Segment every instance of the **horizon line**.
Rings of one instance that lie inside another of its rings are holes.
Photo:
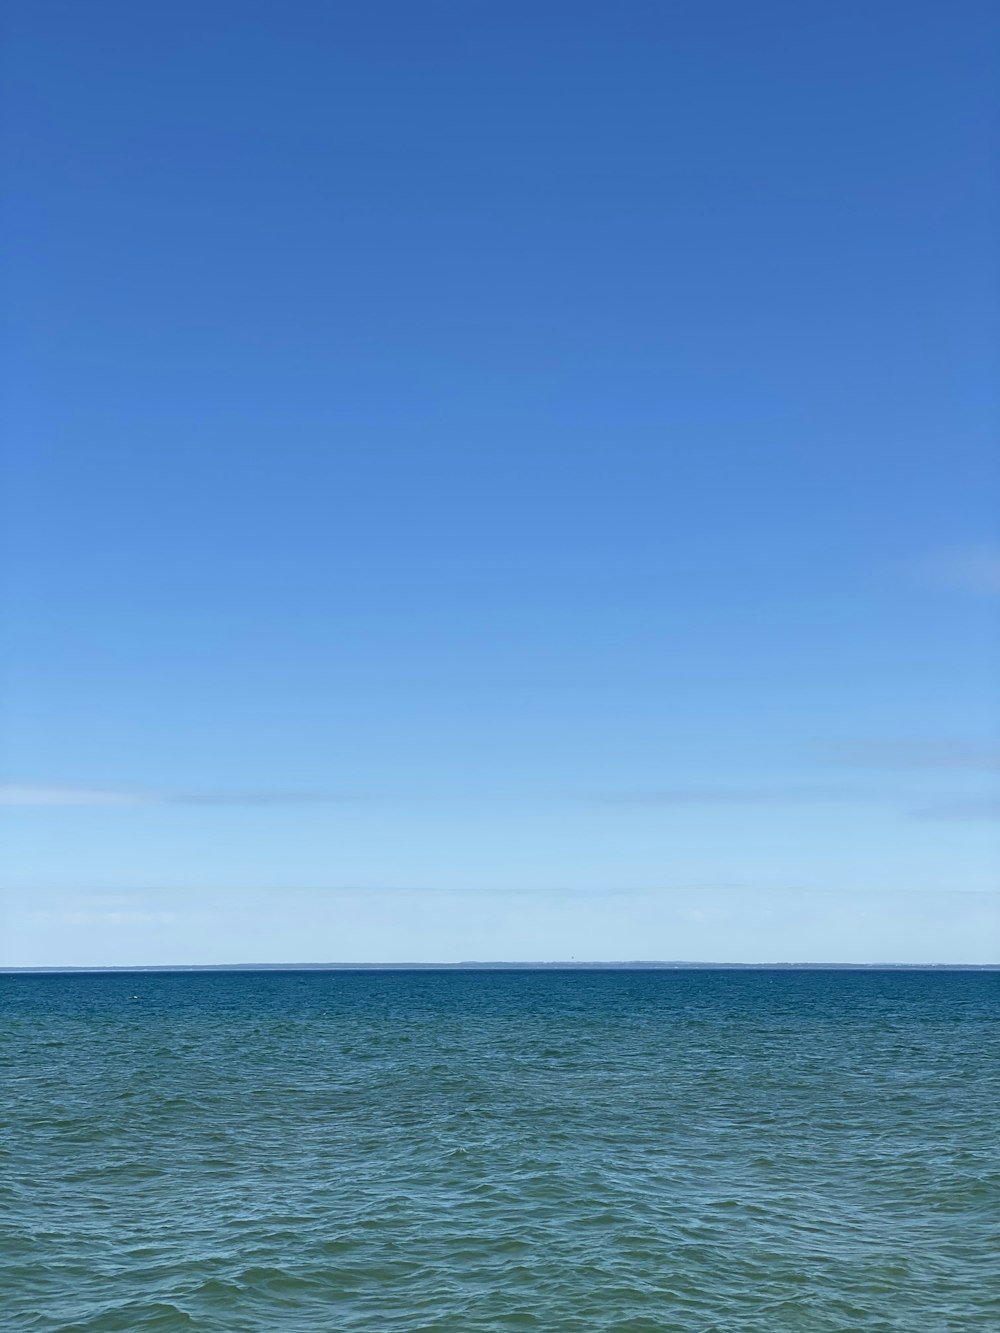
[[[756,970],[820,970],[824,971],[891,970],[1000,971],[1000,961],[983,963],[943,962],[826,962],[800,961],[736,962],[677,960],[571,960],[540,961],[491,960],[473,960],[454,962],[388,962],[178,963],[158,964],[0,965],[0,975],[25,974],[232,972],[377,971],[573,971]]]

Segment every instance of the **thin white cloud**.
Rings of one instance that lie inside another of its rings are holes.
[[[211,806],[272,806],[318,804],[345,799],[342,795],[319,791],[303,790],[263,790],[181,790],[160,793],[160,802],[165,804]]]
[[[158,801],[157,794],[135,790],[123,790],[24,783],[0,783],[0,805],[7,806],[63,807],[68,806],[130,806],[154,804]]]
[[[181,919],[177,913],[169,911],[145,911],[123,910],[106,911],[84,910],[73,911],[43,910],[28,913],[28,918],[34,925],[57,927],[139,927],[174,925]]]
[[[776,786],[704,787],[667,788],[628,792],[602,797],[603,802],[614,805],[632,805],[656,807],[687,806],[749,806],[794,803],[816,803],[870,800],[873,793],[845,788],[802,784]]]
[[[106,788],[19,782],[0,783],[0,806],[39,807],[139,807],[176,805],[193,806],[251,806],[312,804],[338,799],[327,793],[297,790],[164,790],[137,788]]]
[[[1000,744],[976,741],[898,737],[849,740],[827,749],[826,758],[830,761],[856,768],[873,770],[990,772],[1000,769]]]
[[[923,565],[924,574],[934,583],[964,591],[989,596],[1000,596],[1000,542],[984,542],[939,551],[927,559]]]
[[[969,821],[1000,821],[1000,797],[988,797],[971,796],[938,802],[913,811],[913,817],[924,820]]]

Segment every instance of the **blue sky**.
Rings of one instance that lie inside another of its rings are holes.
[[[7,285],[3,588],[2,964],[602,958],[994,962],[1000,953],[1000,585],[997,192],[989,157],[998,119],[998,19],[993,3],[585,3],[387,2],[91,3],[13,0],[6,58]]]

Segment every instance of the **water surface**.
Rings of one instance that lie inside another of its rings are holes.
[[[662,1330],[666,1333],[882,1330],[976,1332],[1000,1327],[1000,975],[968,972],[523,971],[107,974],[1,976],[3,1086],[0,1095],[0,1305],[10,1329],[83,1333],[452,1330]]]

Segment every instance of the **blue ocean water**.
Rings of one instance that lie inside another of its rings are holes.
[[[7,1329],[86,1333],[455,1330],[801,1331],[892,1330],[968,1333],[1000,1327],[1000,974],[968,972],[631,971],[314,972],[38,975],[0,976],[3,1077],[0,1112],[0,1315]]]

